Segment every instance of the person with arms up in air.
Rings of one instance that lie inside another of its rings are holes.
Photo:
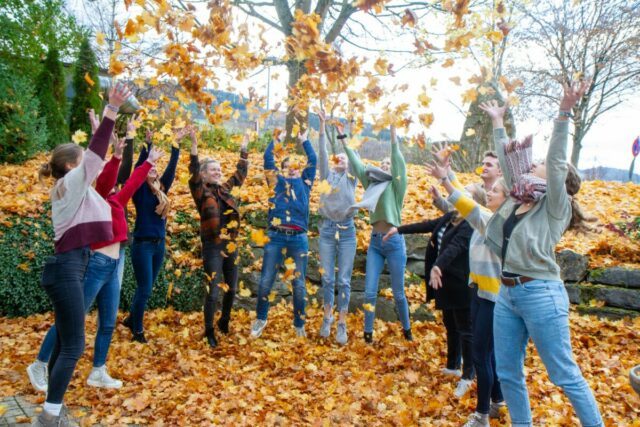
[[[58,145],[53,151],[49,162],[41,167],[40,176],[53,176],[56,181],[51,191],[52,217],[54,232],[54,255],[47,258],[43,267],[41,284],[51,301],[54,311],[56,331],[55,340],[48,366],[49,378],[47,393],[43,410],[32,425],[45,427],[68,424],[67,412],[63,405],[63,398],[78,361],[84,350],[85,340],[85,317],[83,280],[89,260],[90,252],[89,246],[94,243],[113,239],[113,233],[110,206],[91,185],[101,171],[119,108],[132,94],[126,86],[118,84],[110,92],[105,114],[86,151],[72,143]]]
[[[130,305],[130,314],[122,323],[132,331],[132,340],[141,343],[146,343],[143,321],[147,303],[151,295],[153,286],[164,260],[165,250],[166,221],[170,208],[170,201],[168,194],[175,177],[180,150],[177,144],[172,146],[170,160],[163,174],[159,176],[157,169],[153,166],[147,176],[146,182],[139,188],[133,196],[133,200],[136,211],[136,217],[131,248],[131,260],[137,285],[133,299]],[[136,166],[140,166],[146,159],[152,146],[152,133],[147,131],[147,145],[142,147]],[[176,138],[178,142],[185,136],[184,128],[177,133]]]
[[[402,235],[396,234],[383,241],[383,237],[393,228],[401,225],[401,214],[407,187],[407,179],[406,164],[396,137],[395,126],[390,127],[391,135],[391,157],[383,159],[381,167],[365,166],[356,153],[343,142],[344,148],[355,175],[365,188],[365,193],[362,200],[352,207],[369,209],[372,228],[370,243],[367,253],[365,285],[365,297],[364,340],[368,343],[373,343],[373,331],[375,316],[375,306],[377,298],[380,278],[385,262],[387,262],[391,277],[391,285],[398,315],[402,326],[405,339],[409,341],[413,340],[409,315],[409,309],[404,287],[404,273],[407,259],[405,241]]]
[[[355,189],[358,181],[349,170],[349,162],[346,154],[342,153],[334,155],[331,160],[331,167],[326,145],[325,128],[326,123],[325,114],[321,111],[318,115],[320,120],[319,137],[319,164],[320,180],[326,180],[331,188],[331,192],[320,195],[320,203],[319,212],[322,217],[322,221],[319,227],[319,255],[322,272],[322,278],[324,309],[324,316],[320,331],[320,337],[327,338],[330,334],[331,326],[334,320],[333,311],[335,297],[336,283],[338,295],[337,302],[337,309],[339,317],[336,332],[336,341],[343,346],[348,340],[346,321],[350,296],[350,284],[357,244],[356,239],[356,230],[353,217],[356,211],[350,208],[355,204]],[[342,124],[336,124],[339,134],[338,139],[342,140],[346,137]],[[337,259],[337,275],[335,269]]]
[[[274,147],[278,138],[277,134],[267,147],[264,156],[264,165],[265,175],[273,196],[269,198],[268,231],[269,242],[265,245],[261,276],[258,290],[257,307],[257,319],[252,323],[251,336],[255,338],[260,337],[266,325],[270,302],[269,297],[277,272],[283,261],[296,264],[292,279],[293,293],[294,326],[297,337],[306,337],[305,324],[305,299],[306,291],[305,278],[308,259],[308,241],[309,201],[311,189],[316,175],[317,156],[305,133],[297,135],[308,161],[304,167],[289,157],[282,159],[279,170],[276,165],[274,154]]]
[[[499,106],[495,100],[480,105],[492,120],[496,148],[504,178],[511,190],[511,196],[489,220],[486,231],[486,243],[502,260],[501,285],[494,311],[494,329],[496,368],[513,426],[521,427],[533,425],[524,372],[524,364],[527,342],[531,338],[552,382],[563,389],[583,426],[603,426],[603,421],[596,401],[574,358],[571,345],[569,323],[569,301],[555,257],[555,247],[567,229],[587,230],[586,219],[574,197],[580,189],[581,180],[575,168],[568,163],[567,144],[571,112],[590,86],[589,80],[564,85],[564,90],[545,161],[537,164],[531,161],[532,138],[526,138],[522,143],[509,140],[503,125],[503,117],[509,105]]]
[[[240,148],[240,154],[235,173],[224,182],[220,162],[212,158],[199,159],[196,130],[191,127],[190,134],[192,142],[191,148],[189,188],[200,216],[200,236],[202,244],[203,264],[208,281],[207,291],[204,302],[204,315],[205,335],[210,346],[215,348],[218,343],[215,335],[213,322],[217,307],[220,288],[224,290],[221,316],[217,323],[219,330],[225,334],[229,333],[229,323],[238,280],[238,255],[235,241],[237,237],[240,223],[240,214],[236,200],[231,195],[232,189],[243,185],[248,172],[248,136],[246,136]]]

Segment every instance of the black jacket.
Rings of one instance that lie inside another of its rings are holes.
[[[425,267],[427,294],[427,300],[436,299],[436,309],[460,309],[469,307],[472,293],[472,289],[468,286],[469,268],[469,259],[468,255],[470,238],[473,232],[472,227],[464,220],[456,226],[448,229],[443,236],[439,255],[437,249],[437,235],[440,228],[446,226],[455,213],[450,212],[438,218],[418,223],[405,225],[398,227],[398,233],[403,234],[432,233],[426,250],[425,261]],[[438,266],[442,272],[442,288],[435,290],[428,284],[430,272],[433,266]]]

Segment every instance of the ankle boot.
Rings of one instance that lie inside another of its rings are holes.
[[[207,328],[205,332],[205,335],[207,339],[207,341],[210,347],[213,348],[217,347],[218,343],[214,333],[214,329],[212,328]]]

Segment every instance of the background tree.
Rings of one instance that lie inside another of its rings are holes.
[[[98,67],[96,57],[90,45],[89,39],[85,38],[82,42],[79,51],[77,60],[74,67],[73,84],[74,94],[71,107],[69,128],[72,133],[78,130],[82,130],[89,134],[91,129],[87,114],[88,109],[93,109],[96,111],[101,111],[102,102],[99,96],[99,92]]]
[[[521,94],[526,106],[526,114],[536,113],[547,118],[555,114],[559,100],[556,82],[588,77],[593,78],[593,85],[573,110],[574,117],[573,146],[571,161],[574,166],[578,166],[583,139],[599,117],[615,108],[631,96],[638,93],[640,78],[640,2],[623,0],[583,0],[579,2],[540,0],[520,9],[525,16],[524,22],[520,25],[519,60],[510,68],[525,80]]]
[[[39,101],[39,106],[40,116],[43,117],[47,125],[47,144],[50,149],[61,143],[69,142],[69,131],[66,118],[67,112],[67,105],[64,74],[62,65],[59,58],[59,53],[57,49],[52,47],[48,52],[41,71],[36,82],[36,91]]]
[[[8,64],[12,64],[12,68],[23,74],[35,78],[41,69],[33,64],[39,64],[45,56],[47,46],[57,49],[64,58],[73,57],[82,38],[82,29],[76,22],[75,18],[66,11],[63,0],[2,0],[0,4],[0,60]]]
[[[38,99],[34,94],[33,87],[29,78],[0,62],[0,162],[19,163],[29,159],[38,151],[44,149],[46,142],[46,124],[44,118],[40,117],[38,109]]]

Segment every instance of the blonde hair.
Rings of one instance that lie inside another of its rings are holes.
[[[593,231],[593,227],[586,223],[591,222],[596,222],[597,218],[591,216],[587,216],[579,205],[574,196],[579,192],[582,181],[576,168],[571,164],[567,162],[568,172],[565,181],[565,186],[567,193],[570,197],[571,202],[571,219],[568,229],[584,233],[586,232]]]

